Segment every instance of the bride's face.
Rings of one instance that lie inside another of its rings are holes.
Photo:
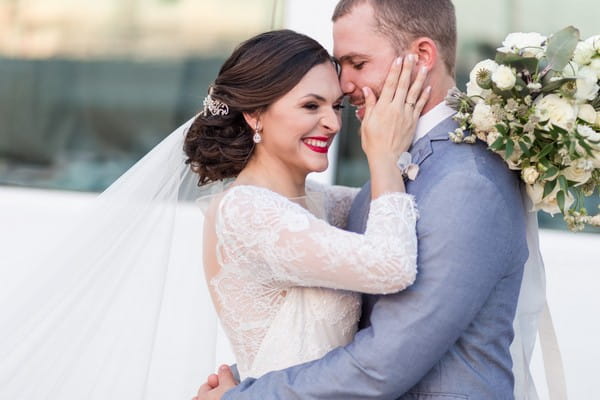
[[[290,168],[294,174],[304,174],[323,171],[328,167],[328,151],[334,138],[341,126],[341,106],[343,95],[339,85],[337,73],[332,63],[323,63],[312,68],[293,89],[270,106],[260,117],[260,125],[262,129],[262,142],[257,145],[257,156],[275,158],[278,162]]]

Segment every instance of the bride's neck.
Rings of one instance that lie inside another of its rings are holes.
[[[300,173],[291,171],[289,166],[277,160],[265,160],[253,158],[248,163],[246,167],[241,171],[236,180],[236,184],[245,185],[251,185],[263,187],[289,198],[301,197],[305,195],[305,189],[306,173]]]

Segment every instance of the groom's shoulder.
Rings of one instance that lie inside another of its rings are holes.
[[[462,175],[471,177],[471,179],[489,179],[499,184],[513,184],[518,178],[514,171],[510,170],[502,158],[487,148],[487,145],[479,141],[473,144],[457,144],[445,139],[444,141],[431,141],[432,153],[428,160],[427,169],[434,171],[440,176],[457,175]]]

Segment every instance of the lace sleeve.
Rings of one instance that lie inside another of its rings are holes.
[[[325,210],[327,217],[327,219],[330,224],[339,228],[345,229],[347,225],[348,216],[352,203],[360,188],[332,185],[327,185],[308,180],[306,184],[306,190],[316,192],[323,193],[325,201]]]
[[[238,186],[229,190],[220,203],[216,225],[220,260],[227,260],[227,264],[257,269],[256,275],[267,275],[272,282],[288,286],[305,286],[324,287],[372,293],[387,293],[399,291],[412,284],[416,276],[416,263],[417,243],[415,226],[417,214],[412,196],[401,193],[388,194],[381,196],[372,202],[366,231],[364,235],[343,231],[315,217],[302,207],[277,194],[265,189],[249,186]]]

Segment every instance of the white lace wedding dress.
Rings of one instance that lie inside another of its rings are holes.
[[[292,201],[267,189],[253,186],[234,186],[214,200],[206,213],[204,243],[204,261],[211,294],[224,329],[232,345],[241,377],[259,377],[268,372],[319,358],[332,349],[350,343],[356,331],[361,307],[359,292],[384,294],[401,290],[412,284],[416,276],[417,243],[415,226],[417,214],[412,196],[402,193],[386,194],[372,201],[367,228],[364,235],[344,231],[348,212],[357,189],[311,185],[307,190],[309,197]]]

